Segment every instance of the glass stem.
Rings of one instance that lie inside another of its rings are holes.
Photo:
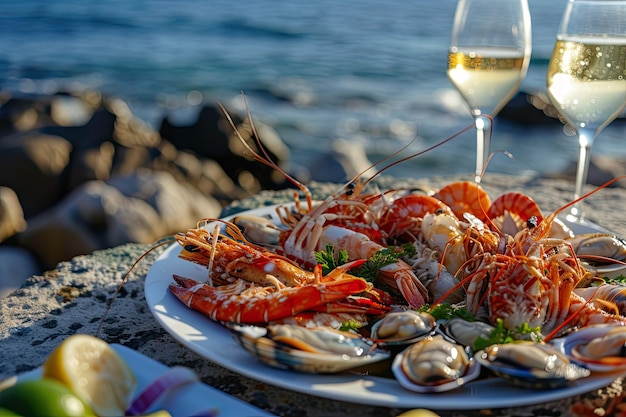
[[[595,137],[595,132],[590,129],[578,129],[579,145],[579,152],[575,185],[574,199],[577,199],[583,195],[583,189],[587,182],[588,174],[591,158],[591,152]],[[584,214],[580,207],[580,202],[574,205],[570,212],[580,220],[583,220]]]
[[[492,129],[491,128],[491,119],[480,115],[475,117],[475,121],[477,132],[477,150],[476,161],[475,182],[480,183],[481,181],[482,173],[485,167],[489,153]]]

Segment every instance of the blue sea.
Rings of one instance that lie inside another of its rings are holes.
[[[218,101],[239,112],[244,110],[241,92],[245,93],[252,117],[273,127],[290,147],[292,163],[308,166],[338,138],[364,150],[373,162],[399,149],[417,137],[405,154],[427,148],[472,123],[469,112],[446,76],[447,52],[456,2],[452,0],[407,2],[402,0],[344,2],[332,0],[300,1],[110,0],[97,2],[80,0],[7,0],[0,2],[0,88],[20,93],[52,93],[60,89],[91,87],[125,100],[135,115],[156,128],[165,115],[180,124],[193,123],[199,104]],[[496,119],[491,150],[509,150],[514,160],[498,153],[489,166],[490,171],[509,173],[560,171],[577,156],[577,141],[557,123],[524,126]],[[529,92],[544,91],[546,70],[560,18],[567,0],[529,0],[533,24],[533,52],[531,66],[520,90]],[[470,131],[441,147],[402,164],[390,171],[394,175],[416,177],[474,172],[475,134]],[[609,126],[597,140],[593,154],[625,155],[626,126],[621,123]]]

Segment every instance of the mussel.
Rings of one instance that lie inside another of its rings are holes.
[[[580,234],[566,240],[579,258],[584,258],[590,257],[589,262],[597,265],[614,263],[611,260],[626,261],[626,240],[618,236],[604,233],[589,233],[585,234]]]
[[[434,335],[425,338],[409,346],[395,358],[392,367],[392,371],[397,380],[404,388],[421,393],[438,392],[453,390],[478,377],[480,370],[474,359],[467,355],[463,347],[444,339],[442,335]]]
[[[495,374],[504,378],[514,385],[526,388],[541,389],[562,387],[577,379],[583,378],[591,375],[589,370],[575,363],[571,362],[567,356],[551,345],[529,341],[520,341],[511,343],[492,345],[476,353],[475,357],[478,362]]]
[[[441,326],[443,333],[450,338],[464,346],[474,349],[477,339],[480,338],[487,340],[495,328],[487,323],[479,321],[470,321],[457,317],[449,320]]]
[[[623,275],[626,267],[623,262],[626,261],[626,239],[609,233],[583,233],[575,236],[566,240],[578,257],[585,262],[586,268],[592,272],[595,276],[606,278],[611,278]]]
[[[389,346],[406,345],[417,341],[434,333],[437,327],[436,319],[430,314],[425,312],[422,313],[412,310],[389,312],[385,316],[373,324],[371,330],[371,337],[380,346]]]
[[[554,341],[556,347],[560,347],[564,353],[568,355],[575,361],[581,364],[592,371],[601,372],[609,372],[622,371],[626,370],[626,326],[608,325],[603,324],[584,328],[572,333],[565,337]]]
[[[263,362],[274,367],[312,373],[334,373],[375,363],[390,358],[390,353],[376,348],[372,341],[350,332],[336,330],[326,327],[307,328],[296,325],[281,324],[264,327],[234,325],[230,326],[233,335],[243,348]]]

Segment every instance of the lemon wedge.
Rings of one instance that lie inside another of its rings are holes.
[[[42,368],[42,377],[58,380],[66,385],[74,394],[91,407],[97,415],[104,416],[123,415],[128,407],[137,385],[136,376],[122,357],[106,342],[96,337],[84,334],[76,334],[66,338],[48,357]]]

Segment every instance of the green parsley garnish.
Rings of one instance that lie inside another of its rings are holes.
[[[351,272],[352,275],[363,278],[369,281],[374,281],[378,274],[379,270],[385,266],[396,262],[400,259],[406,256],[410,257],[415,255],[416,251],[415,247],[410,244],[404,244],[401,248],[393,247],[384,248],[376,252],[362,265]],[[333,245],[328,244],[325,251],[315,252],[315,258],[318,263],[322,265],[322,271],[325,276],[328,273],[339,266],[348,262],[348,255],[347,251],[343,250],[338,251],[336,258]]]
[[[592,286],[597,286],[605,284],[618,285],[626,285],[626,278],[623,274],[612,278],[606,277],[596,281],[596,282],[592,283]]]
[[[516,328],[515,330],[510,330],[505,327],[502,319],[497,319],[496,322],[495,328],[487,338],[478,337],[473,347],[475,351],[483,349],[494,344],[501,344],[510,343],[523,338],[523,336],[530,336],[530,339],[537,342],[542,340],[542,338],[540,327],[530,327],[529,323],[524,323]]]
[[[316,261],[322,266],[323,275],[326,275],[338,267],[348,262],[348,255],[347,251],[343,250],[339,251],[336,258],[334,252],[333,245],[328,244],[325,251],[316,252],[314,253]]]
[[[341,324],[339,328],[340,331],[344,331],[348,332],[353,331],[358,331],[362,326],[359,322],[351,320],[350,320]]]
[[[406,256],[410,257],[415,255],[416,251],[415,247],[410,244],[405,244],[400,248],[391,246],[380,250],[373,254],[353,275],[363,278],[369,281],[375,281],[380,269],[388,265],[396,262]]]
[[[456,317],[464,319],[468,321],[475,321],[476,319],[472,313],[468,311],[463,307],[458,307],[451,304],[442,303],[432,308],[427,304],[418,309],[419,312],[426,312],[430,314],[437,320],[448,320]]]

